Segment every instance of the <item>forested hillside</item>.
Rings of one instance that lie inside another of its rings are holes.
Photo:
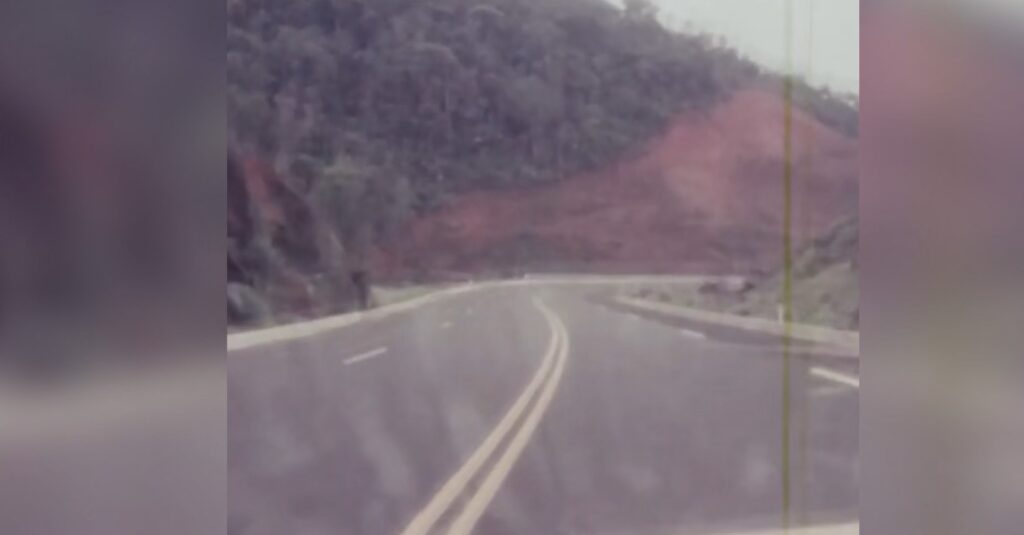
[[[749,273],[772,268],[781,261],[783,189],[783,100],[761,89],[742,89],[708,112],[678,114],[663,132],[639,145],[635,154],[600,169],[567,178],[557,184],[509,191],[481,191],[463,195],[445,207],[413,220],[382,246],[374,266],[378,276],[398,280],[422,277],[432,279],[469,274],[503,276],[555,271],[582,273]],[[796,242],[801,244],[829,231],[836,221],[854,216],[858,210],[858,141],[830,128],[810,114],[798,109],[791,112],[792,132],[793,217]]]
[[[347,234],[367,218],[383,228],[415,209],[433,206],[452,193],[470,188],[513,186],[550,180],[610,161],[632,145],[656,133],[679,110],[708,107],[743,80],[755,74],[757,69],[727,50],[712,48],[710,40],[674,34],[661,28],[643,4],[625,13],[599,0],[317,0],[290,1],[252,0],[230,3],[228,37],[229,119],[239,144],[262,156],[272,156],[279,169],[308,180],[324,200],[371,189],[377,202],[340,223]]]
[[[344,270],[365,263],[366,252],[395,235],[410,218],[431,212],[469,191],[514,189],[549,184],[617,162],[658,134],[680,113],[707,113],[743,86],[776,87],[773,77],[708,36],[686,35],[663,28],[650,2],[633,0],[623,10],[599,0],[228,0],[228,117],[237,167],[257,174],[238,178],[240,213],[252,220],[253,231],[229,236],[229,278],[264,293],[283,270],[308,287],[315,277],[337,279]],[[837,98],[801,86],[797,102],[839,130],[856,133],[856,111]]]

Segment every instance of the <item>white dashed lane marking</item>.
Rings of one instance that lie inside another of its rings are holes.
[[[344,360],[344,365],[352,365],[387,353],[388,349],[386,347],[382,347],[370,351],[353,356]]]

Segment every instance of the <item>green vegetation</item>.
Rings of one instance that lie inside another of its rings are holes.
[[[329,212],[344,244],[378,239],[411,214],[437,206],[451,196],[470,189],[514,187],[544,183],[615,160],[632,147],[654,135],[679,111],[706,109],[760,73],[756,66],[706,38],[673,33],[657,23],[652,5],[638,0],[622,10],[598,0],[242,0],[229,3],[227,70],[229,121],[237,148],[273,162],[279,172],[299,178],[303,192]]]
[[[828,232],[797,250],[793,270],[793,315],[796,322],[853,330],[859,330],[859,264],[858,257],[859,235],[858,218],[841,221]],[[782,274],[780,270],[738,288],[724,288],[720,285],[707,285],[699,289],[646,288],[626,293],[637,297],[686,306],[775,319],[781,298]]]
[[[622,10],[602,0],[229,0],[227,34],[227,109],[236,178],[229,180],[229,280],[255,288],[275,309],[338,311],[351,296],[347,270],[366,263],[367,252],[393,235],[408,218],[434,209],[466,191],[540,186],[617,161],[661,131],[679,112],[703,113],[728,97],[733,90],[758,84],[777,85],[772,76],[708,36],[683,34],[663,28],[650,1],[629,0]],[[856,130],[856,110],[835,97],[805,87],[795,101],[844,131]],[[529,243],[494,255],[528,254]],[[258,179],[244,178],[255,168],[263,168]]]
[[[859,231],[857,219],[849,219],[834,226],[830,231],[799,250],[796,255],[793,270],[793,309],[795,321],[854,330],[859,329],[859,266],[858,255]],[[767,279],[758,283],[742,302],[732,307],[733,312],[770,317],[776,315],[781,293],[781,273],[775,273]]]

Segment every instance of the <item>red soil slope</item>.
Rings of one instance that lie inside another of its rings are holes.
[[[732,99],[704,116],[680,116],[664,134],[650,143],[636,157],[599,172],[569,178],[553,186],[508,192],[477,192],[460,197],[448,207],[412,222],[379,256],[376,270],[385,278],[422,274],[518,272],[533,270],[620,273],[744,272],[776,263],[781,255],[783,198],[783,105],[777,95],[750,90],[737,93]],[[794,233],[798,242],[826,231],[836,220],[856,214],[858,201],[858,142],[823,126],[807,113],[793,109]]]

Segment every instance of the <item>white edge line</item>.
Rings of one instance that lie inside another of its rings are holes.
[[[298,339],[325,332],[342,328],[368,320],[379,319],[410,310],[432,302],[484,287],[484,284],[468,284],[440,290],[404,301],[365,311],[350,312],[303,322],[268,327],[260,329],[227,334],[226,347],[228,353],[250,348]]]
[[[855,523],[801,527],[785,530],[779,529],[775,530],[753,531],[730,533],[722,535],[855,535],[859,534],[859,522],[853,522]]]
[[[387,353],[388,348],[384,347],[381,347],[376,349],[345,359],[342,365],[352,365]]]
[[[856,388],[860,388],[859,378],[841,373],[821,367],[814,367],[810,369],[810,374],[819,377]]]
[[[521,286],[620,284],[628,284],[662,282],[691,284],[704,281],[728,279],[732,276],[681,275],[677,276],[647,276],[599,277],[595,278],[533,277],[529,280],[501,280],[469,283],[439,290],[407,300],[367,311],[351,312],[297,323],[271,326],[253,330],[230,333],[226,335],[226,351],[230,353],[246,349],[298,339],[313,335],[346,327],[363,321],[384,318],[396,313],[404,312],[435,301],[473,290],[504,287]]]

